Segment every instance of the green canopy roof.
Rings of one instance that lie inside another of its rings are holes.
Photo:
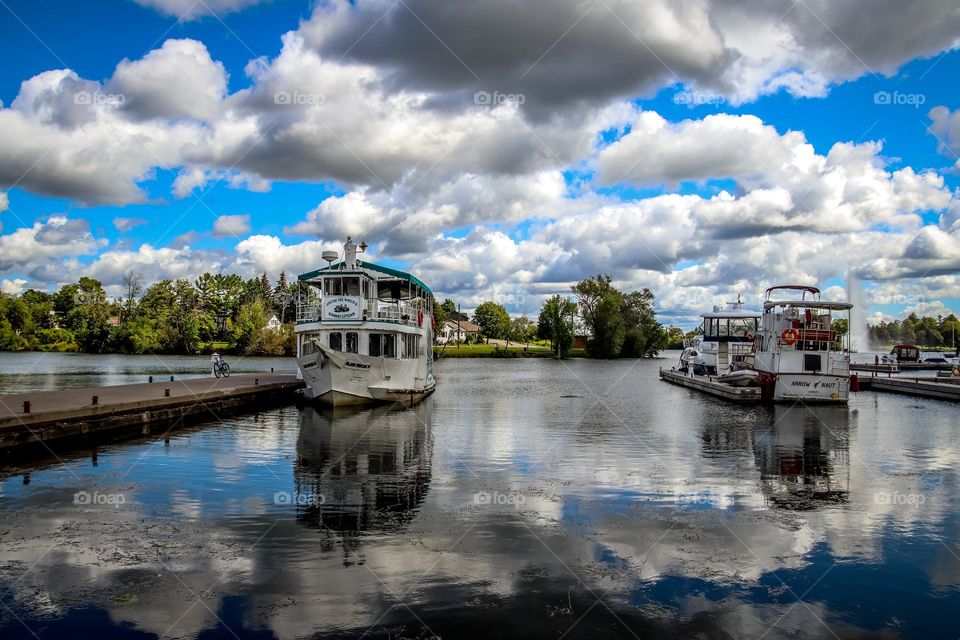
[[[403,279],[413,283],[425,290],[428,294],[433,295],[432,290],[420,280],[416,277],[406,272],[369,262],[357,260],[358,267],[362,269],[366,269]],[[322,268],[299,275],[297,280],[302,281],[310,280],[328,272],[340,271],[339,265],[343,263],[337,263]]]

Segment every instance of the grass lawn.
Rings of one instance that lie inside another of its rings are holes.
[[[505,348],[497,345],[483,344],[459,345],[451,344],[444,347],[435,347],[435,353],[440,357],[465,358],[488,357],[496,357],[495,352],[502,354]],[[532,345],[525,351],[523,344],[516,346],[512,345],[509,347],[510,357],[552,357],[549,347]]]

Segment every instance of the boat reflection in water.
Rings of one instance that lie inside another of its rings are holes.
[[[387,407],[322,409],[307,406],[301,413],[294,476],[297,495],[297,521],[310,527],[327,530],[346,535],[399,530],[411,520],[427,494],[431,475],[431,403],[423,403],[409,409],[392,409]]]
[[[851,415],[847,408],[826,406],[808,407],[776,406],[774,410],[772,426],[757,429],[754,440],[754,455],[760,475],[762,491],[771,506],[796,511],[807,511],[833,504],[840,504],[849,502],[850,484],[849,438]]]

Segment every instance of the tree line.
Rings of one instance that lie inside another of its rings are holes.
[[[552,350],[559,357],[569,357],[577,335],[584,335],[586,354],[594,358],[651,357],[667,346],[670,333],[656,320],[653,306],[654,294],[648,289],[624,293],[614,287],[610,276],[601,274],[581,281],[571,287],[572,297],[558,294],[546,300],[541,307],[536,323],[523,316],[512,318],[503,305],[492,301],[483,302],[474,310],[473,321],[479,327],[480,339],[496,339],[521,343],[536,340],[549,341]],[[449,298],[437,307],[438,326],[455,312],[455,304]]]
[[[246,280],[235,274],[203,274],[195,280],[162,280],[144,288],[142,275],[129,271],[123,278],[123,295],[109,299],[100,280],[82,276],[76,283],[64,285],[55,294],[31,289],[17,295],[0,294],[0,351],[75,351],[87,353],[170,354],[194,354],[218,350],[247,355],[293,355],[295,351],[294,325],[296,283],[288,283],[284,272],[274,286],[266,274]],[[281,322],[278,328],[268,328],[267,324],[274,313]]]
[[[927,316],[921,317],[914,313],[910,315],[902,321],[896,320],[889,322],[882,322],[868,328],[868,339],[872,347],[879,348],[895,343],[911,343],[926,347],[956,347],[955,336],[960,333],[960,322],[955,315],[931,317]]]

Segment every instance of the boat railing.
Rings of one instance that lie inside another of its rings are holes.
[[[318,306],[305,304],[303,305],[298,304],[297,307],[296,323],[314,322],[318,321],[320,316],[320,310]]]
[[[364,309],[364,320],[378,320],[402,323],[414,324],[418,323],[418,312],[419,306],[414,302],[383,302],[376,300],[367,300]],[[297,300],[296,311],[296,323],[308,323],[319,322],[321,318],[322,298],[318,295],[311,295],[311,293],[300,294]]]
[[[411,304],[387,304],[376,309],[376,319],[394,322],[416,323],[418,315],[418,306]]]

